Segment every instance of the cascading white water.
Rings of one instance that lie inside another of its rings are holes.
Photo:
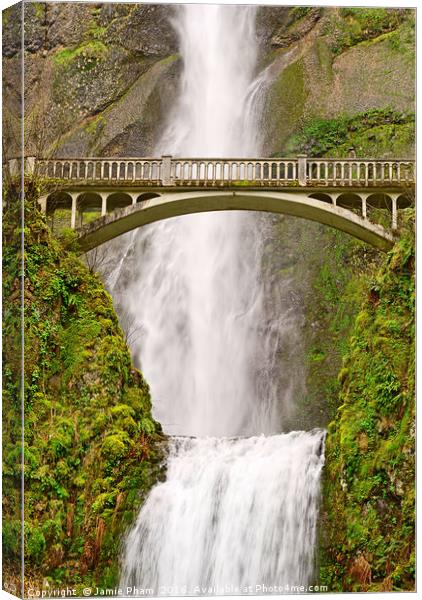
[[[259,335],[262,312],[262,292],[260,284],[260,238],[257,219],[253,214],[228,212],[224,214],[203,214],[173,219],[144,229],[138,236],[136,255],[140,257],[136,275],[125,291],[124,303],[144,327],[139,353],[142,368],[152,389],[155,415],[168,433],[198,435],[243,435],[258,432],[270,433],[279,429],[274,398],[265,397],[257,404],[257,370],[265,364],[265,338]],[[180,97],[169,120],[155,153],[191,156],[254,156],[259,150],[259,129],[256,122],[256,97],[262,82],[254,79],[257,55],[253,7],[184,6],[173,23],[179,34],[184,65]]]
[[[135,271],[119,302],[142,325],[142,337],[133,349],[150,384],[155,415],[168,434],[198,436],[193,440],[174,439],[170,446],[167,480],[152,490],[123,546],[121,587],[154,588],[154,593],[166,592],[161,586],[176,586],[175,594],[189,593],[196,586],[214,588],[216,594],[221,586],[307,584],[312,576],[319,479],[323,461],[322,432],[300,433],[233,439],[227,437],[267,435],[282,431],[280,406],[291,402],[296,374],[290,373],[283,391],[271,382],[279,341],[274,331],[287,338],[295,325],[287,308],[277,318],[266,315],[261,278],[263,216],[244,212],[226,212],[176,218],[144,228],[131,241],[133,255],[138,257]],[[259,109],[266,77],[256,75],[255,7],[210,5],[178,6],[173,24],[179,35],[183,67],[181,91],[156,152],[184,156],[246,157],[260,154]]]
[[[315,508],[318,500],[319,478],[323,462],[321,431],[306,433],[300,432],[268,437],[261,436],[237,440],[212,438],[198,439],[175,439],[172,444],[166,482],[153,488],[126,541],[126,553],[122,578],[125,592],[131,594],[136,587],[147,586],[159,595],[179,595],[284,593],[292,590],[293,586],[307,585],[313,569],[313,551],[316,534]]]

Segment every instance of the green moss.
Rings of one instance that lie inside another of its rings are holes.
[[[311,11],[313,7],[297,6],[290,9],[290,13],[292,17],[296,20],[298,20],[302,19],[308,15]]]
[[[88,29],[85,35],[87,39],[102,40],[105,36],[107,31],[107,27],[98,25],[95,20],[93,20]]]
[[[70,585],[83,581],[88,585],[100,585],[105,572],[108,580],[116,573],[120,536],[135,515],[143,496],[161,475],[163,449],[159,443],[162,438],[160,426],[152,419],[148,387],[139,372],[134,369],[111,299],[97,276],[92,274],[73,251],[74,235],[68,231],[60,240],[52,236],[34,201],[41,191],[28,183],[25,219],[25,294],[27,298],[25,326],[25,512],[26,526],[25,541],[26,571],[28,579],[41,585],[45,577],[51,584]],[[4,317],[5,364],[4,377],[4,472],[3,489],[5,504],[4,556],[10,564],[19,564],[19,538],[15,535],[20,513],[20,427],[17,417],[20,404],[19,385],[20,303],[15,291],[19,275],[19,250],[20,246],[19,203],[13,189],[5,192],[9,200],[4,222],[4,294],[8,301]],[[99,544],[97,535],[100,517],[103,533]]]
[[[280,154],[286,154],[305,153],[309,156],[318,156],[347,157],[352,146],[357,155],[362,157],[375,156],[388,156],[392,152],[405,156],[414,144],[415,138],[414,113],[402,113],[386,108],[384,109],[374,109],[351,116],[344,115],[331,119],[314,119],[304,124],[300,133],[293,136],[287,141]]]
[[[56,64],[63,67],[67,66],[78,58],[82,58],[86,61],[87,65],[92,64],[98,59],[103,57],[107,53],[107,48],[102,41],[93,39],[83,44],[83,45],[71,48],[65,48],[57,52],[53,55],[53,59]]]
[[[277,129],[271,133],[271,137],[280,140],[281,143],[285,141],[292,132],[304,113],[304,109],[307,96],[305,69],[304,62],[302,58],[288,65],[280,74],[278,78],[271,88],[269,93],[267,105],[267,111],[269,114],[274,113],[279,115],[277,122]]]
[[[105,117],[101,114],[95,117],[89,121],[85,127],[85,131],[95,139],[101,132],[105,126],[106,122]]]
[[[26,538],[25,543],[25,555],[29,561],[33,561],[37,564],[42,564],[45,550],[46,546],[46,542],[43,534],[40,528],[28,525],[29,526],[25,526],[25,534]]]
[[[361,31],[367,35],[376,35],[398,26],[405,17],[405,13],[402,11],[385,8],[358,8],[347,7],[339,9],[341,16],[352,19],[354,21],[359,24]]]
[[[2,26],[5,27],[9,24],[10,21],[13,14],[13,8],[11,7],[9,7],[2,10]]]
[[[303,335],[306,342],[307,353],[305,358],[308,369],[307,378],[307,396],[304,408],[304,414],[311,413],[318,407],[325,420],[315,421],[326,427],[327,421],[334,415],[339,403],[338,396],[341,383],[349,376],[348,366],[341,361],[349,346],[349,338],[362,296],[366,293],[366,286],[370,284],[373,273],[379,263],[380,257],[378,252],[368,248],[362,243],[340,232],[335,231],[320,225],[318,234],[314,233],[310,252],[307,257],[308,291],[304,298],[306,305],[306,318]],[[319,350],[315,357],[315,349]]]
[[[120,434],[116,434],[108,435],[105,439],[102,445],[101,451],[104,458],[113,463],[117,462],[121,458],[126,454],[129,441],[128,436],[123,432]]]
[[[319,65],[319,70],[331,81],[333,78],[332,64],[333,60],[333,56],[330,48],[325,38],[320,37],[315,40],[315,50]]]
[[[406,10],[383,8],[356,8],[346,7],[340,9],[337,17],[333,12],[333,17],[327,22],[324,29],[324,33],[332,38],[332,51],[336,56],[359,43],[375,39],[388,32],[394,31],[400,27],[402,23],[408,21],[411,11]]]
[[[356,320],[353,335],[339,376],[341,405],[328,429],[324,483],[324,507],[321,528],[322,555],[321,580],[333,591],[361,591],[414,590],[414,426],[414,326],[413,220],[412,211],[408,211],[401,233],[401,238],[387,258],[375,281],[367,285],[367,299]],[[371,572],[371,582],[361,577],[362,560]]]
[[[18,519],[13,519],[9,520],[4,520],[2,527],[2,547],[4,560],[15,561],[20,560],[21,544],[21,521]]]
[[[40,20],[44,20],[46,7],[45,3],[41,3],[35,2],[37,3],[30,3],[33,8],[35,12],[35,16]]]
[[[412,15],[412,18],[407,19],[403,26],[392,32],[388,36],[388,43],[391,50],[398,52],[409,59],[409,62],[414,63],[415,55],[414,57],[415,41],[415,20]]]
[[[330,153],[333,158],[347,156],[350,146],[354,148],[358,156],[367,157],[375,156],[390,157],[401,157],[405,158],[414,154],[412,150],[415,145],[415,128],[414,123],[382,125],[368,130],[358,131],[351,135],[347,142],[334,149]]]

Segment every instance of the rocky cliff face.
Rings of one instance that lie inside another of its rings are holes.
[[[45,134],[41,140],[28,140],[28,145],[42,144],[44,153],[51,152],[65,156],[81,154],[96,155],[147,154],[151,152],[167,111],[177,90],[180,65],[177,55],[177,40],[170,22],[175,6],[168,5],[69,3],[25,3],[25,48],[26,108],[29,119],[42,124]],[[257,14],[257,32],[260,44],[262,66],[266,66],[270,84],[263,125],[266,131],[265,152],[269,154],[285,151],[290,137],[309,121],[359,113],[373,108],[413,111],[414,95],[414,72],[412,64],[414,51],[414,11],[403,9],[363,9],[260,7]],[[19,5],[4,10],[4,83],[7,96],[13,99],[19,63]],[[11,113],[17,116],[17,106],[6,102],[6,120]]]
[[[64,156],[84,155],[136,154],[145,155],[150,151],[162,120],[160,116],[168,108],[176,83],[177,62],[173,56],[177,49],[175,35],[169,21],[173,10],[170,6],[76,3],[25,3],[25,48],[26,110],[29,122],[28,129],[28,151],[37,151],[37,143],[45,154],[55,153]],[[17,84],[15,75],[19,66],[19,5],[4,11],[4,78],[6,91],[15,88]],[[35,132],[41,125],[46,134],[41,140]],[[8,105],[8,111],[16,116],[17,106]]]
[[[304,126],[317,119],[332,119],[341,115],[349,117],[368,110],[389,108],[398,111],[414,111],[414,15],[412,10],[384,9],[315,9],[297,7],[289,10],[289,19],[275,30],[270,40],[271,48],[266,57],[272,83],[269,91],[265,120],[267,152],[285,152],[289,138]]]

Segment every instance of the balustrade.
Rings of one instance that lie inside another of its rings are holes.
[[[122,182],[143,183],[168,186],[201,186],[208,187],[229,185],[258,186],[354,186],[400,185],[413,184],[415,180],[415,162],[411,160],[377,160],[350,158],[346,159],[310,158],[303,156],[296,158],[238,158],[234,159],[178,158],[164,156],[160,158],[90,158],[68,159],[35,159],[31,157],[25,159],[26,171],[34,171],[46,178],[84,182],[104,182],[113,184]],[[19,172],[21,162],[18,158],[9,161],[11,170]]]
[[[309,185],[362,186],[372,186],[390,184],[409,184],[414,183],[415,177],[415,163],[411,160],[369,160],[349,159],[345,160],[325,159],[308,159],[307,164],[307,182]]]

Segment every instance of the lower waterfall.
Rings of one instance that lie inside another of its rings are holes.
[[[149,226],[127,237],[127,249],[113,276],[112,291],[124,313],[134,319],[143,333],[131,349],[151,388],[154,414],[170,437],[166,480],[152,488],[122,546],[120,587],[128,595],[142,595],[145,588],[155,595],[181,595],[285,593],[291,587],[313,584],[320,473],[323,465],[324,431],[283,433],[283,414],[288,413],[304,386],[303,372],[282,365],[280,348],[290,356],[297,348],[300,329],[289,296],[289,280],[281,282],[279,305],[267,308],[262,280],[262,244],[271,216],[240,212],[181,216]],[[176,7],[172,22],[178,34],[183,65],[180,94],[170,114],[155,153],[179,156],[257,156],[260,152],[260,113],[266,85],[266,72],[258,72],[258,43],[255,30],[256,11],[253,6],[187,5]]]
[[[195,439],[173,438],[167,468],[167,479],[152,490],[138,517],[137,521],[126,540],[121,586],[130,596],[136,588],[150,589],[154,595],[182,595],[287,593],[311,582],[314,571],[314,548],[316,535],[320,473],[323,465],[323,432],[316,430],[311,432],[294,432],[282,435],[232,439],[210,438]]]

